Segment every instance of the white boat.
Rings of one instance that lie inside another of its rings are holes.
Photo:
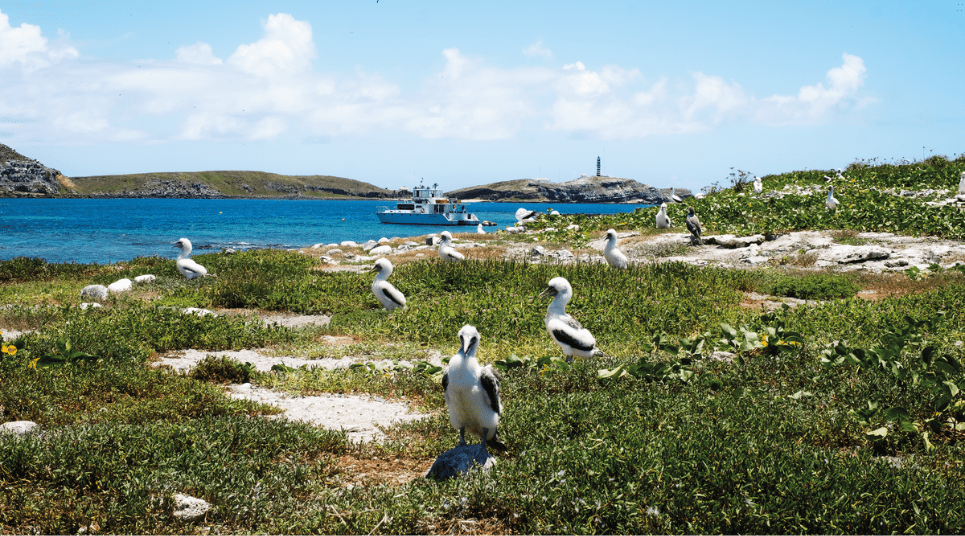
[[[490,225],[496,225],[492,222],[481,221],[473,214],[469,212],[465,204],[454,198],[449,198],[438,188],[438,184],[433,184],[431,188],[420,184],[413,192],[411,200],[399,202],[395,209],[379,205],[375,211],[381,223],[419,225]]]

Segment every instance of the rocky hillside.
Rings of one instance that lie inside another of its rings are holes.
[[[506,181],[480,186],[459,189],[448,193],[449,196],[467,199],[482,199],[492,201],[519,201],[542,202],[658,204],[671,201],[669,189],[660,189],[629,179],[609,177],[585,176],[572,181],[561,183],[555,183],[545,180],[535,180],[529,179]],[[682,198],[691,197],[690,189],[676,189],[676,195]]]
[[[35,160],[23,156],[6,145],[0,144],[0,197],[27,197],[36,196],[41,197],[56,196],[64,189],[63,182],[66,178],[58,170],[46,167]]]

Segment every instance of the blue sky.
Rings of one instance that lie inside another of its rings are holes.
[[[843,167],[857,159],[916,159],[933,154],[957,155],[965,149],[965,0],[922,2],[678,2],[674,3],[534,1],[436,2],[413,0],[225,2],[57,2],[0,0],[0,142],[71,176],[167,171],[256,170],[288,174],[330,174],[395,188],[425,179],[449,189],[511,179],[543,177],[561,182],[595,172],[596,156],[602,157],[604,173],[663,187],[699,188],[726,179],[732,167],[761,175],[803,169]]]

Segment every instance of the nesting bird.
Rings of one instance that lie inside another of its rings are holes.
[[[607,242],[604,248],[604,257],[607,263],[614,268],[623,269],[627,268],[629,264],[629,259],[618,247],[616,230],[610,229],[606,231]]]
[[[536,218],[540,214],[536,211],[532,211],[524,208],[519,208],[514,215],[519,223],[529,223],[534,222]]]
[[[666,229],[671,227],[672,223],[667,213],[667,203],[662,203],[658,212],[656,216],[656,228],[664,228]]]
[[[839,203],[839,202],[833,195],[833,184],[829,188],[828,196],[826,200],[826,205],[828,209],[834,210]]]
[[[438,253],[441,259],[448,262],[461,261],[465,259],[464,255],[456,251],[455,248],[451,245],[452,241],[452,234],[448,231],[443,231],[440,236],[441,240],[438,251]]]
[[[545,324],[547,331],[553,340],[561,349],[566,357],[567,362],[572,362],[574,355],[579,357],[586,358],[606,355],[595,347],[596,341],[592,334],[575,319],[565,312],[565,307],[572,297],[572,288],[567,280],[562,277],[557,277],[550,280],[546,289],[538,297],[553,297],[553,301],[549,305],[545,319]]]
[[[451,424],[460,434],[460,446],[465,445],[465,433],[467,432],[480,438],[484,449],[489,445],[499,450],[506,450],[506,446],[498,439],[497,430],[502,409],[499,392],[500,387],[499,380],[491,366],[480,367],[475,355],[478,348],[480,337],[478,330],[470,325],[464,325],[459,332],[460,350],[450,360],[442,381],[445,399],[448,409]]]
[[[172,244],[181,251],[178,257],[176,265],[180,273],[190,280],[208,275],[207,269],[191,259],[190,255],[192,251],[192,243],[186,238],[182,238]]]
[[[374,267],[369,271],[376,271],[376,277],[371,286],[372,291],[376,298],[383,306],[386,310],[391,311],[397,308],[405,308],[406,302],[405,296],[386,280],[393,273],[393,267],[390,261],[384,258],[381,258],[376,261]]]
[[[700,245],[702,244],[701,240],[702,226],[692,206],[688,206],[688,215],[686,219],[687,230],[691,233],[691,242],[695,245]]]
[[[670,197],[673,202],[679,203],[683,202],[681,198],[675,194],[675,187],[671,187]]]
[[[965,195],[965,172],[962,172],[960,182],[958,188],[958,194],[961,195]]]
[[[482,223],[481,223],[477,225],[477,234],[486,234],[486,233],[483,227]]]
[[[757,193],[761,193],[763,189],[762,186],[762,182],[760,178],[755,176],[753,183],[754,192]]]

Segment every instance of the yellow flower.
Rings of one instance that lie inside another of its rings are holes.
[[[14,345],[9,345],[7,348],[7,353],[12,356],[16,354],[17,350],[17,349]]]
[[[40,357],[38,357],[30,361],[29,365],[28,363],[28,368],[33,368],[35,371],[38,362],[40,359]]]
[[[0,353],[7,353],[7,345],[0,345]]]

